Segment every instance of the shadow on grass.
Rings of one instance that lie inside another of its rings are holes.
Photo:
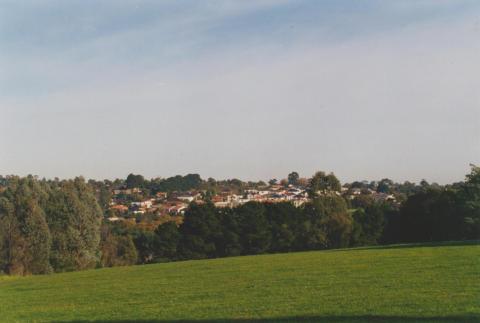
[[[469,240],[467,241],[452,241],[434,242],[412,243],[385,245],[367,246],[354,248],[344,249],[332,249],[329,251],[344,251],[359,250],[382,249],[397,249],[410,248],[433,247],[459,246],[480,245],[480,240]]]
[[[273,322],[316,322],[325,323],[329,322],[338,323],[361,323],[378,322],[401,323],[405,322],[410,323],[416,322],[425,323],[441,322],[439,323],[470,322],[480,322],[480,316],[461,316],[439,317],[419,317],[397,316],[373,316],[366,315],[364,316],[324,316],[298,317],[255,319],[212,319],[184,320],[108,320],[62,321],[53,321],[56,322],[73,322],[84,323],[88,322],[105,323],[111,323],[115,322],[122,323],[132,322],[147,323],[162,323],[166,322],[183,323],[201,323],[208,322],[219,323],[224,322],[245,323],[254,322],[252,323]]]

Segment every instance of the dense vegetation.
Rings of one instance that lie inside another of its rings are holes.
[[[42,322],[91,321],[191,322],[243,321],[258,320],[272,322],[292,321],[333,322],[478,322],[480,318],[480,290],[478,282],[480,246],[456,244],[399,245],[395,246],[252,256],[180,262],[143,266],[121,267],[62,274],[24,277],[0,276],[0,320],[7,322],[28,321]]]
[[[464,182],[445,187],[424,185],[412,187],[401,206],[376,202],[367,195],[360,195],[351,201],[339,196],[340,183],[333,174],[317,173],[307,183],[312,201],[298,208],[289,203],[264,203],[250,202],[234,208],[215,208],[212,203],[191,204],[179,226],[177,222],[167,222],[150,231],[134,226],[102,223],[110,197],[110,188],[101,183],[93,181],[86,182],[81,178],[70,180],[40,180],[30,176],[23,178],[12,176],[1,179],[0,208],[0,268],[7,274],[37,274],[133,264],[282,252],[326,249],[403,242],[419,242],[478,239],[480,235],[480,168],[474,166]],[[204,182],[197,174],[149,181],[138,175],[130,175],[124,183],[128,188],[141,187],[147,190],[170,190],[204,186],[206,191],[227,185],[240,189],[245,184],[237,180],[218,182],[211,179]],[[393,182],[382,180],[376,189],[391,191],[395,186]],[[301,181],[297,174],[291,173],[286,184]],[[352,186],[367,185],[352,182]]]
[[[39,181],[30,176],[25,178],[10,178],[7,188],[0,196],[0,263],[4,271],[11,274],[49,273],[53,270],[58,271],[67,271],[94,268],[99,260],[100,229],[102,218],[102,212],[90,187],[80,177],[74,180],[49,182]]]

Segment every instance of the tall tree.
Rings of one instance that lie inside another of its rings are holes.
[[[339,191],[341,190],[341,186],[340,182],[337,178],[333,173],[327,175],[324,171],[319,171],[310,179],[309,188],[309,194],[313,197],[317,196],[318,192],[322,192],[327,193],[325,192]]]
[[[376,204],[372,204],[365,207],[357,209],[353,215],[354,224],[357,234],[353,236],[351,241],[353,245],[376,245],[379,241],[382,235],[384,227],[384,211],[381,205]]]
[[[291,185],[297,185],[300,177],[298,173],[294,171],[295,172],[291,172],[288,176],[288,183]]]
[[[348,246],[350,239],[350,235],[352,228],[352,219],[348,212],[346,202],[342,197],[335,195],[324,195],[326,196],[321,196],[313,200],[313,206],[316,213],[320,220],[321,225],[326,233],[327,239],[326,248],[336,248]]]
[[[156,261],[173,260],[177,258],[177,252],[178,246],[180,239],[180,235],[179,231],[175,222],[168,222],[161,225],[155,230],[156,238],[154,243],[155,245],[155,257]]]
[[[297,225],[299,216],[299,209],[293,206],[293,204],[286,202],[280,203],[265,204],[266,215],[270,228],[272,236],[270,249],[269,250],[273,252],[286,252],[294,249],[295,234],[297,229]]]
[[[181,239],[179,245],[179,252],[182,257],[188,259],[214,258],[217,254],[216,245],[216,241],[220,238],[221,234],[220,222],[213,204],[208,203],[203,205],[191,204],[185,213],[184,221],[180,227]]]
[[[240,236],[243,252],[245,254],[257,254],[264,253],[270,248],[272,240],[271,231],[265,213],[265,207],[263,204],[255,202],[249,202],[238,207],[234,211],[238,219],[240,232]]]
[[[5,256],[4,267],[4,271],[11,274],[36,274],[47,273],[51,271],[49,259],[51,240],[50,232],[45,218],[45,214],[41,207],[41,201],[45,196],[40,186],[34,178],[30,176],[22,179],[14,179],[2,198],[0,202],[0,237],[2,249],[1,253]]]
[[[219,217],[221,225],[221,237],[217,241],[217,253],[220,257],[233,256],[237,256],[242,254],[242,247],[240,237],[240,233],[239,220],[237,214],[230,208],[224,208],[216,210]]]
[[[480,239],[480,167],[471,164],[471,172],[466,177],[466,181],[461,187],[458,194],[459,208],[459,213],[462,217],[462,230],[461,239]]]
[[[391,179],[385,178],[379,181],[377,188],[377,192],[384,193],[389,193],[391,192],[394,185],[394,183]]]
[[[346,203],[344,199],[336,195],[323,195],[316,198],[311,202],[307,204],[303,207],[297,234],[296,235],[296,249],[318,249],[335,248],[348,246],[352,229],[352,220],[347,211]]]
[[[122,235],[118,235],[112,232],[108,226],[102,226],[101,253],[101,263],[103,267],[124,266],[137,264],[138,255],[132,238],[129,234]]]
[[[99,260],[100,227],[102,218],[102,211],[96,199],[91,187],[86,184],[83,178],[74,178],[76,179],[61,182],[52,190],[46,209],[48,223],[51,231],[53,239],[51,261],[56,271],[68,271],[81,269],[94,268]]]
[[[125,182],[127,188],[140,188],[144,186],[145,180],[143,176],[141,175],[136,175],[131,173],[131,174],[128,175]]]

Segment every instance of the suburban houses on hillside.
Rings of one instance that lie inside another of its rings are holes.
[[[209,201],[217,208],[232,208],[250,202],[272,203],[289,202],[298,208],[310,200],[309,195],[305,187],[290,185],[271,185],[260,188],[255,188],[246,189],[240,193],[227,190],[210,195],[205,191],[192,190],[183,192],[157,192],[151,196],[145,197],[140,188],[124,189],[117,189],[113,191],[112,199],[110,203],[110,213],[108,220],[112,222],[117,221],[121,221],[135,216],[149,214],[157,216],[174,216],[183,215],[190,203],[196,203],[200,204]],[[380,193],[370,189],[363,189],[343,187],[340,192],[318,192],[318,194],[335,194],[344,196],[347,199],[352,200],[357,196],[364,194],[370,195],[376,202],[395,202],[395,198],[393,194]]]

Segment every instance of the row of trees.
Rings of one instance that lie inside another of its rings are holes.
[[[431,188],[412,195],[403,203],[399,213],[389,218],[389,239],[384,242],[400,241],[405,242],[430,241],[465,240],[473,240],[480,239],[480,168],[472,165],[472,172],[468,174],[465,182],[441,189]]]
[[[153,192],[166,191],[166,192],[177,191],[185,191],[193,189],[200,189],[204,182],[198,174],[189,174],[184,176],[178,175],[173,177],[165,178],[155,178],[151,180],[147,180],[141,175],[129,174],[126,179],[124,183],[124,188],[141,188],[149,190]]]
[[[138,232],[131,233],[139,255],[139,261],[143,263],[187,259],[211,258],[241,255],[323,249],[405,242],[421,242],[480,239],[480,168],[472,166],[472,171],[464,183],[444,188],[429,187],[410,196],[400,209],[387,203],[376,203],[369,195],[359,197],[351,203],[355,207],[349,210],[346,201],[341,197],[333,193],[315,196],[312,201],[297,209],[290,203],[263,204],[251,202],[233,209],[215,208],[212,204],[198,205],[192,204],[186,213],[183,224],[178,226],[173,223],[167,223],[159,226],[155,232]],[[317,173],[317,182],[311,192],[319,192],[336,187],[336,179],[323,173]],[[124,229],[121,234],[129,234]]]
[[[62,181],[38,180],[31,176],[24,178],[14,177],[2,178],[2,189],[0,195],[0,269],[6,273],[19,275],[79,270],[104,266],[114,266],[188,259],[208,258],[267,253],[313,250],[403,242],[415,242],[480,239],[480,168],[473,166],[465,182],[445,187],[427,187],[412,195],[398,208],[389,204],[377,203],[369,196],[360,196],[350,203],[335,193],[340,184],[333,174],[317,173],[310,181],[311,202],[297,208],[289,203],[266,204],[251,202],[235,208],[215,208],[212,203],[190,205],[181,224],[170,222],[160,225],[153,231],[142,230],[137,226],[126,223],[114,224],[102,223],[102,188],[93,183],[87,183],[81,178]]]

